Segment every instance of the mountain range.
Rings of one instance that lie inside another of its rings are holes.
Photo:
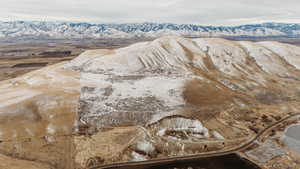
[[[121,24],[98,24],[82,23],[58,22],[23,21],[2,22],[0,20],[0,38],[36,37],[45,38],[145,38],[155,38],[168,35],[176,35],[190,37],[244,37],[242,36],[251,37],[300,37],[300,24],[276,23],[271,23],[253,24],[237,26],[205,26],[190,24],[181,24],[159,23],[143,23]]]

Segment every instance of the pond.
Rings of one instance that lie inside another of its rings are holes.
[[[284,144],[286,145],[292,150],[300,154],[300,124],[295,124],[297,125],[292,125],[286,129],[283,139]]]
[[[227,155],[214,157],[205,158],[182,163],[183,162],[177,162],[170,164],[152,167],[150,168],[153,169],[261,169],[260,167],[253,163],[235,154],[231,154]]]

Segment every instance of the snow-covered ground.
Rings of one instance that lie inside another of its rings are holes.
[[[15,22],[0,22],[0,38],[11,37],[34,36],[32,37],[70,38],[122,38],[145,37],[155,38],[169,35],[184,36],[217,36],[215,37],[224,36],[259,36],[257,37],[266,36],[300,36],[300,24],[271,23],[235,26],[206,26],[187,24],[165,24],[151,23],[129,24],[99,24],[79,23],[57,22],[43,22],[17,21]]]
[[[145,42],[139,43],[123,48],[111,51],[106,54],[100,51],[98,55],[94,54],[84,58],[84,54],[68,64],[71,68],[75,66],[77,70],[81,70],[81,83],[82,87],[81,94],[81,119],[87,123],[92,122],[100,126],[121,124],[129,121],[134,124],[149,124],[168,116],[185,114],[185,108],[191,107],[187,93],[187,86],[195,80],[201,85],[209,83],[213,94],[218,94],[215,92],[224,92],[235,91],[254,96],[263,88],[270,85],[274,86],[274,80],[278,81],[282,78],[295,79],[299,78],[300,73],[297,67],[299,56],[299,47],[292,46],[295,50],[290,50],[291,46],[274,42],[255,43],[251,42],[233,42],[226,40],[214,38],[192,39],[187,39],[176,36],[168,36],[149,42]],[[195,90],[193,94],[202,96],[203,102],[207,102],[211,99],[209,95],[201,94],[207,91]],[[219,104],[225,104],[228,98],[219,102]],[[235,104],[246,105],[240,101],[236,101]],[[220,82],[226,87],[224,88],[218,83]],[[289,56],[281,56],[284,54],[289,54]],[[290,86],[293,91],[295,86]],[[276,44],[273,46],[269,44]]]
[[[229,104],[235,104],[239,106],[245,106],[244,100],[232,99],[231,93],[236,92],[249,97],[254,97],[258,94],[264,94],[267,86],[272,86],[272,89],[280,90],[281,85],[284,86],[285,96],[298,97],[295,91],[300,89],[298,80],[300,76],[299,68],[300,52],[299,47],[273,42],[233,42],[217,38],[189,39],[176,36],[168,36],[149,42],[143,42],[119,49],[113,50],[99,50],[87,51],[68,63],[63,63],[38,70],[17,78],[0,83],[0,92],[1,96],[0,115],[4,118],[12,114],[17,118],[24,118],[29,123],[34,116],[33,111],[37,109],[48,122],[44,127],[45,133],[52,134],[65,130],[67,126],[56,119],[62,114],[75,113],[78,105],[81,122],[87,123],[92,122],[101,126],[125,124],[137,124],[144,125],[154,123],[168,116],[192,114],[193,110],[208,105],[217,106]],[[16,131],[33,135],[33,131]],[[80,103],[77,101],[80,93]],[[215,133],[215,137],[222,137]],[[285,83],[287,80],[293,83]],[[7,135],[2,131],[2,135]],[[276,80],[278,85],[274,84]],[[71,121],[72,125],[76,123]]]
[[[182,142],[187,143],[177,146],[181,152],[189,149],[186,144],[192,142],[208,142],[212,140],[221,144],[234,136],[247,136],[241,130],[248,127],[237,119],[243,119],[245,113],[250,113],[246,107],[261,112],[266,108],[273,107],[267,111],[268,116],[273,112],[275,116],[297,110],[297,104],[300,98],[300,72],[299,68],[300,48],[295,46],[274,42],[236,42],[215,38],[189,39],[176,36],[168,36],[149,42],[143,42],[119,49],[113,50],[95,50],[85,52],[72,61],[49,66],[13,79],[0,82],[0,141],[15,140],[23,140],[27,138],[41,138],[43,143],[37,145],[44,149],[44,157],[40,156],[41,151],[37,147],[34,153],[32,148],[25,149],[25,143],[9,146],[9,153],[12,147],[23,158],[35,159],[52,163],[55,158],[57,163],[65,166],[66,158],[73,153],[58,155],[71,145],[61,145],[52,150],[52,146],[56,146],[60,139],[66,141],[66,135],[73,134],[74,129],[81,131],[87,128],[86,135],[91,133],[92,137],[80,136],[74,142],[78,151],[75,158],[76,162],[86,168],[86,161],[91,157],[101,157],[96,161],[101,159],[110,160],[125,156],[129,159],[137,161],[151,159],[159,147],[152,136],[171,142]],[[97,128],[93,124],[99,127],[115,127],[114,129],[97,132]],[[36,154],[34,158],[29,157],[30,154]],[[240,124],[243,128],[234,128]],[[289,105],[288,101],[297,102]],[[138,132],[142,127],[144,132]],[[36,144],[34,140],[29,144]],[[129,146],[131,152],[126,151]],[[208,146],[204,149],[211,150]]]

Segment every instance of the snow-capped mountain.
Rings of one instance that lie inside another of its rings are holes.
[[[127,24],[100,24],[80,23],[58,22],[16,21],[14,22],[0,22],[0,38],[11,37],[21,37],[28,36],[39,37],[62,38],[121,38],[144,37],[159,37],[167,35],[196,36],[208,37],[209,36],[219,37],[226,36],[268,36],[282,36],[295,37],[300,36],[300,24],[273,23],[269,23],[235,26],[205,26],[189,24],[167,24],[149,23]]]

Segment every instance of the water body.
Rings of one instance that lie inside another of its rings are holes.
[[[215,157],[205,158],[182,163],[183,162],[175,162],[171,164],[163,165],[159,166],[151,167],[151,169],[261,169],[260,167],[253,163],[235,154],[231,154],[222,156]]]
[[[292,150],[300,154],[300,124],[296,124],[291,126],[286,129],[285,134],[283,138],[283,141],[285,145],[286,145]]]

